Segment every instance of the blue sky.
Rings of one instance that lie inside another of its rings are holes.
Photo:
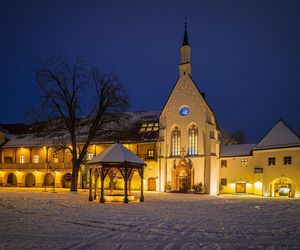
[[[192,48],[192,76],[201,91],[205,92],[207,100],[214,111],[221,127],[232,129],[243,129],[246,133],[249,142],[255,142],[282,117],[294,130],[300,130],[300,16],[298,12],[300,5],[300,1],[212,1],[80,1],[24,1],[2,1],[0,5],[0,26],[1,30],[0,49],[0,99],[1,103],[0,114],[0,123],[9,123],[29,121],[26,112],[38,104],[38,95],[34,74],[37,67],[37,61],[46,61],[50,56],[62,54],[72,58],[83,57],[90,63],[95,65],[107,72],[114,71],[118,73],[130,96],[130,110],[149,110],[162,108],[178,76],[179,52],[184,30],[184,16],[188,17],[188,29],[190,44]]]

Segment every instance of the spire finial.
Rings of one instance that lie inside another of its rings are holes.
[[[185,17],[185,30],[184,35],[183,42],[182,46],[189,45],[188,41],[187,30],[187,17]]]

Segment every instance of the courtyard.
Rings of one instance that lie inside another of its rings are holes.
[[[75,194],[65,189],[58,189],[56,193],[51,192],[51,189],[46,192],[42,189],[16,188],[1,188],[0,189],[0,249],[300,249],[300,199],[263,198],[251,196],[225,196],[213,197],[204,195],[188,194],[177,194],[150,192],[145,192],[145,203],[134,202],[128,204],[120,203],[109,203],[101,204],[97,201],[88,202],[88,192],[82,189]]]

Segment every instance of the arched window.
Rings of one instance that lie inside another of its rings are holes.
[[[198,155],[198,130],[196,126],[194,125],[193,125],[189,128],[188,137],[188,155]]]
[[[174,156],[180,156],[180,135],[181,137],[180,129],[177,127],[175,127],[172,132],[171,139],[171,155]]]

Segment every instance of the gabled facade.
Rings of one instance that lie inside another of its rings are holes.
[[[279,120],[263,138],[256,144],[225,146],[221,148],[221,152],[220,179],[221,189],[223,193],[245,193],[273,197],[283,196],[290,197],[300,197],[300,140],[296,133],[288,127],[284,121]]]
[[[158,144],[159,148],[159,162],[158,164],[161,178],[160,181],[160,191],[168,190],[177,191],[190,191],[195,184],[202,183],[206,193],[217,194],[218,190],[219,143],[218,136],[218,130],[215,116],[201,93],[192,79],[190,57],[191,48],[188,42],[187,30],[185,30],[183,42],[181,49],[181,62],[179,66],[179,77],[160,115],[159,121],[160,125],[159,140]]]

